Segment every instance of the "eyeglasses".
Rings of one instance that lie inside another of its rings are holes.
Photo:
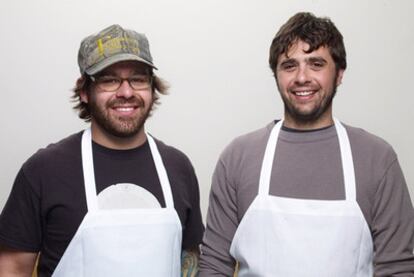
[[[103,75],[105,76],[90,76],[91,80],[96,84],[99,89],[103,91],[114,92],[120,88],[124,81],[127,81],[130,87],[134,90],[146,90],[150,88],[152,84],[152,76],[148,75],[137,75],[131,76],[127,78],[121,78],[117,76]]]

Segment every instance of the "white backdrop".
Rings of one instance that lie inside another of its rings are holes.
[[[104,0],[63,0],[9,1],[1,0],[0,19],[0,88],[3,94],[1,106],[0,181],[0,210],[5,203],[15,176],[22,163],[39,148],[86,127],[71,108],[70,91],[79,75],[76,59],[79,43],[86,36],[114,23],[146,33],[150,41],[151,50],[160,75],[171,83],[170,95],[162,98],[162,104],[147,123],[147,129],[160,139],[183,150],[192,160],[200,182],[202,211],[206,213],[211,176],[220,152],[236,136],[261,127],[282,115],[282,105],[267,60],[270,43],[277,30],[290,16],[299,11],[310,11],[319,16],[330,16],[344,36],[349,66],[334,103],[334,113],[345,123],[362,127],[384,138],[396,149],[412,195],[414,179],[414,133],[413,129],[414,109],[413,64],[414,27],[412,16],[414,1],[409,0],[345,1],[319,0],[288,1],[198,0]]]

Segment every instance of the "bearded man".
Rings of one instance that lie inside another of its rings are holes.
[[[217,164],[211,190],[206,230],[201,249],[200,276],[232,276],[238,263],[239,276],[297,277],[414,276],[414,213],[407,187],[395,153],[389,144],[364,130],[344,124],[333,117],[333,100],[346,68],[346,55],[342,35],[330,19],[318,17],[302,11],[290,18],[278,31],[271,44],[269,63],[284,105],[284,119],[271,121],[266,127],[235,139],[223,152]]]
[[[97,33],[87,37],[81,42],[78,58],[81,75],[74,90],[73,98],[80,118],[90,123],[90,128],[72,135],[37,152],[24,163],[16,178],[12,191],[0,217],[0,276],[30,276],[38,258],[37,272],[39,277],[50,276],[180,276],[182,257],[185,265],[194,264],[204,229],[200,212],[198,182],[190,160],[180,151],[154,138],[145,131],[145,123],[160,95],[166,93],[167,85],[154,74],[155,67],[150,53],[148,40],[145,35],[116,25],[112,25]],[[182,272],[190,272],[189,267]]]

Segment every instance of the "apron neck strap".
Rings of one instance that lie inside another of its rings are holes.
[[[82,139],[81,147],[82,155],[82,162],[84,179],[87,207],[88,212],[92,212],[98,210],[98,206],[96,189],[94,171],[93,159],[92,146],[92,142],[91,129],[89,128],[83,132]]]
[[[351,149],[348,136],[346,131],[342,124],[335,117],[334,119],[335,126],[337,133],[339,142],[341,158],[344,180],[346,200],[352,201],[356,201],[356,188],[354,167]],[[260,174],[259,188],[258,195],[268,195],[273,165],[275,158],[276,147],[279,135],[283,122],[281,119],[273,128],[270,134],[265,151]]]
[[[352,201],[356,201],[356,187],[354,166],[353,162],[353,158],[350,144],[348,136],[345,128],[338,119],[334,118],[335,126],[338,136],[339,143],[341,154],[341,158],[343,173],[345,188],[345,193],[346,199]]]
[[[91,129],[89,128],[83,132],[81,145],[82,157],[82,163],[84,179],[86,198],[88,212],[95,211],[99,209],[98,205],[94,170]],[[173,198],[172,195],[171,188],[167,173],[162,160],[154,139],[147,133],[146,134],[150,148],[151,152],[162,189],[165,201],[166,207],[169,208],[174,208]]]
[[[171,188],[167,173],[163,162],[161,156],[159,152],[156,144],[152,136],[147,133],[146,133],[149,144],[154,161],[159,179],[162,189],[167,209],[168,208],[174,208],[174,204],[172,194]]]
[[[265,151],[261,169],[259,185],[259,195],[269,195],[269,189],[272,170],[275,154],[276,147],[279,134],[283,123],[283,119],[276,123],[276,124],[273,128],[270,134]]]

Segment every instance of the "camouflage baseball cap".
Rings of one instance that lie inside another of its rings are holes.
[[[142,62],[157,70],[153,63],[149,48],[149,43],[145,35],[132,30],[124,29],[119,25],[112,25],[95,34],[91,35],[85,38],[81,43],[78,54],[78,62],[81,74],[93,75],[113,64],[122,61],[132,60]]]

